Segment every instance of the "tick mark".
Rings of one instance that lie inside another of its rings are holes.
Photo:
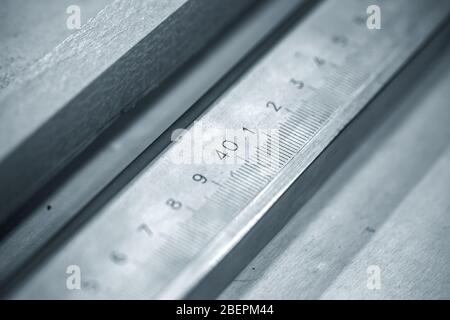
[[[212,183],[218,186],[223,186],[221,184],[213,180],[211,180]]]
[[[194,213],[197,211],[191,207],[187,206],[186,205],[186,209]]]

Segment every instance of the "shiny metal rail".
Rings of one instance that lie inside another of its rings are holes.
[[[232,0],[225,2],[221,0],[132,0],[117,0],[108,5],[89,21],[25,71],[0,92],[0,193],[2,197],[0,204],[0,224],[6,220],[37,191],[89,145],[98,135],[124,113],[132,108],[138,99],[161,85],[171,75],[196,55],[254,5],[259,5],[259,0]],[[0,38],[0,49],[3,42]]]
[[[416,76],[407,78],[402,89],[396,88],[388,99],[387,112],[366,138],[358,141],[358,145],[323,184],[310,200],[293,217],[286,226],[233,281],[221,295],[222,299],[450,299],[450,251],[447,247],[450,243],[450,129],[448,122],[450,114],[450,43],[446,50],[436,50],[435,58],[427,57]],[[380,278],[379,287],[370,286],[370,271],[378,267]]]
[[[177,127],[187,126],[226,88],[270,47],[283,34],[286,27],[296,20],[296,16],[305,12],[312,3],[301,0],[272,0],[263,3],[247,13],[186,67],[177,71],[177,75],[165,85],[157,90],[157,94],[151,94],[138,102],[135,108],[122,117],[100,136],[83,154],[67,167],[29,203],[21,213],[24,217],[20,222],[0,230],[0,289],[10,283],[20,268],[29,267],[34,255],[46,247],[46,243],[60,231],[72,219],[81,215],[90,215],[87,211],[94,213],[125,184],[170,143],[169,126]]]
[[[286,221],[290,201],[285,196],[298,182],[304,190],[314,179],[311,169],[320,155],[346,127],[447,21],[450,5],[447,1],[380,1],[383,11],[383,30],[368,30],[360,18],[366,11],[368,1],[326,1],[319,6],[220,98],[200,117],[207,142],[203,149],[224,161],[230,158],[242,160],[230,163],[174,163],[176,156],[191,148],[190,136],[197,129],[195,125],[153,162],[10,295],[15,298],[160,298],[203,297],[220,288],[230,280],[228,276],[238,271],[263,243],[268,241],[263,231],[271,228],[271,221]],[[239,153],[247,148],[229,139],[217,128],[242,130],[249,136],[261,128],[274,130],[264,140],[260,148],[251,149],[248,153]],[[84,282],[83,290],[67,290],[65,269],[70,265],[81,266]],[[270,209],[279,205],[281,200],[287,212]],[[279,140],[277,152],[267,146]],[[219,277],[216,270],[223,270],[224,266],[230,269]]]

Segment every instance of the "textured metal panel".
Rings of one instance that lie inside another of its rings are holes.
[[[25,75],[0,93],[0,192],[3,198],[0,204],[0,221],[82,150],[104,129],[146,92],[156,88],[175,70],[184,64],[231,22],[257,0],[189,0],[145,1],[117,0],[83,26],[79,32],[73,34],[30,68]]]
[[[26,76],[27,69],[73,33],[77,32],[77,29],[71,30],[66,26],[66,21],[69,16],[66,11],[69,6],[75,3],[71,0],[40,0],[36,1],[24,0],[2,0],[0,7],[0,93],[12,83]],[[76,3],[80,8],[81,12],[81,23],[85,24],[107,5],[113,2],[113,0],[77,0]]]
[[[398,99],[392,100],[388,110],[393,110],[387,121],[380,125],[377,129],[332,176],[317,193],[293,218],[289,223],[248,266],[221,295],[222,299],[450,299],[450,293],[450,187],[450,107],[448,103],[450,99],[450,48],[430,65],[431,70],[414,79],[405,91],[397,91]],[[369,290],[367,268],[372,265],[380,266],[381,272],[381,290]]]
[[[135,108],[109,129],[78,159],[66,169],[43,197],[38,197],[38,204],[27,208],[25,218],[0,240],[0,286],[11,281],[12,276],[58,232],[81,211],[91,211],[98,207],[119,188],[125,184],[160,151],[148,147],[157,140],[158,149],[160,150],[170,143],[170,135],[160,135],[173,124],[175,120],[190,109],[187,116],[176,122],[177,129],[180,125],[187,126],[194,117],[208,106],[210,101],[216,98],[226,86],[245,70],[245,66],[250,64],[265,50],[253,49],[270,46],[272,31],[277,27],[300,6],[304,4],[304,0],[272,0],[247,15],[228,32],[188,67],[177,73],[176,79],[159,91],[158,96],[142,100]],[[145,150],[144,155],[127,170],[124,170]],[[251,51],[250,57],[242,60]],[[99,194],[108,194],[96,199]],[[213,87],[215,88],[204,96]]]
[[[410,6],[398,1],[385,6],[385,33],[370,33],[364,26],[356,25],[349,15],[364,12],[366,2],[348,1],[344,7],[341,2],[331,1],[325,3],[310,15],[219,99],[212,106],[201,118],[206,128],[242,128],[240,125],[279,129],[281,158],[274,158],[269,154],[256,158],[253,149],[244,163],[222,164],[200,163],[174,164],[171,158],[191,144],[188,138],[180,140],[169,148],[128,185],[35,273],[15,297],[99,298],[202,297],[213,294],[244,261],[269,239],[270,232],[288,218],[292,202],[303,199],[305,191],[332,162],[322,162],[335,146],[346,147],[337,143],[349,124],[403,68],[445,23],[449,8],[446,2],[434,2],[432,6],[422,1]],[[66,291],[63,270],[71,263],[79,264],[87,278],[95,284],[95,290]],[[216,181],[215,186],[194,184],[191,176],[197,172],[206,175],[209,181]],[[208,146],[221,145],[223,134],[207,132]],[[309,87],[303,92],[289,80],[300,73]],[[276,101],[284,108],[265,108],[266,101]],[[150,230],[146,236],[139,230],[143,223]],[[296,199],[286,198],[295,191],[300,192]],[[327,63],[317,63],[317,57],[323,57]],[[423,17],[425,6],[429,10]]]

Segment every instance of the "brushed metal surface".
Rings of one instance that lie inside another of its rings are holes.
[[[23,73],[23,77],[18,78],[0,93],[0,191],[2,198],[0,205],[0,223],[38,189],[88,145],[108,126],[147,92],[156,88],[173,72],[187,62],[227,26],[258,1],[254,0],[162,0],[116,0],[99,12],[97,16],[82,26],[81,30],[71,35]]]
[[[335,86],[323,88],[332,96],[328,100],[320,102],[315,111],[309,109],[306,102],[301,107],[311,111],[309,121],[303,120],[297,124],[301,130],[310,131],[310,135],[300,136],[297,143],[300,148],[279,172],[267,170],[270,182],[254,194],[242,188],[248,181],[234,182],[239,192],[227,193],[231,198],[228,203],[224,202],[215,205],[203,198],[200,208],[191,213],[174,214],[164,205],[168,196],[186,200],[191,206],[205,194],[199,188],[180,180],[187,171],[189,179],[193,169],[199,169],[226,185],[229,172],[214,172],[215,166],[171,167],[168,158],[170,152],[176,153],[183,141],[173,146],[132,182],[85,227],[35,274],[16,297],[55,297],[59,298],[114,297],[143,298],[157,295],[161,297],[182,297],[189,293],[252,229],[265,215],[268,209],[388,81],[396,74],[446,18],[448,13],[448,2],[414,2],[413,6],[406,2],[390,2],[385,9],[385,29],[390,32],[369,37],[364,25],[359,29],[352,25],[353,19],[346,20],[349,13],[365,12],[366,2],[346,1],[347,6],[341,6],[342,2],[331,1],[324,4],[292,33],[226,94],[201,118],[209,124],[217,127],[238,126],[237,120],[258,120],[257,127],[273,124],[277,120],[272,114],[250,110],[245,111],[239,106],[257,107],[266,101],[269,91],[290,106],[299,98],[286,77],[298,67],[296,59],[303,62],[302,67],[317,54],[325,54],[330,67],[325,69],[325,78]],[[64,288],[65,268],[70,263],[79,264],[96,285],[79,292],[70,292]],[[157,232],[150,243],[135,230],[144,221],[151,222]],[[317,71],[312,68],[304,79],[313,80]],[[299,49],[298,38],[305,41]],[[343,81],[340,72],[345,73],[347,81]],[[341,40],[344,33],[348,36],[348,41]],[[350,44],[347,49],[335,47]],[[250,190],[259,186],[248,184]],[[291,117],[285,114],[287,124]],[[153,182],[165,180],[165,184]],[[270,91],[276,87],[277,93]]]
[[[37,1],[21,0],[3,0],[0,7],[0,92],[4,90],[10,84],[15,81],[20,81],[21,78],[26,76],[27,69],[73,33],[78,31],[67,29],[66,22],[69,16],[66,12],[67,8],[74,3],[70,0],[41,0]],[[77,0],[76,3],[80,8],[81,12],[81,23],[85,24],[107,5],[114,0]]]
[[[450,293],[450,157],[450,91],[450,47],[428,65],[429,70],[411,81],[408,89],[398,93],[399,99],[394,101],[388,108],[392,113],[384,123],[378,127],[293,218],[286,226],[237,277],[221,295],[221,299],[450,299]],[[381,290],[369,290],[367,268],[372,265],[380,266],[381,272]]]
[[[62,177],[53,183],[51,190],[38,199],[25,214],[26,218],[0,239],[0,287],[10,283],[14,275],[36,254],[46,246],[44,245],[82,211],[95,211],[136,174],[162,149],[170,143],[170,137],[161,136],[179,117],[193,106],[197,113],[204,109],[223,89],[219,88],[207,95],[209,99],[200,99],[218,83],[233,81],[239,75],[224,76],[236,67],[238,75],[246,69],[240,66],[244,57],[264,43],[263,47],[270,46],[266,41],[268,36],[306,1],[300,0],[271,0],[247,15],[228,32],[187,68],[179,71],[176,78],[169,86],[162,88],[157,96],[151,96],[139,102],[135,109],[130,112],[103,134],[75,163],[64,170]],[[189,116],[178,121],[176,127],[187,126],[196,115],[189,111]],[[250,64],[257,58],[244,59],[245,65]],[[158,138],[157,147],[150,147]],[[138,156],[140,160],[130,165]],[[217,87],[227,87],[221,84]]]

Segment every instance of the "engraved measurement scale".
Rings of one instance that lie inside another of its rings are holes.
[[[202,151],[218,158],[213,163],[173,163],[177,155],[191,148],[194,126],[153,161],[54,254],[47,259],[28,279],[11,294],[16,298],[38,297],[43,298],[94,299],[99,298],[180,298],[193,295],[201,283],[214,286],[214,278],[209,276],[227,256],[234,258],[237,265],[243,252],[239,245],[267,215],[274,213],[268,210],[302,174],[345,127],[404,65],[447,19],[450,6],[449,1],[377,1],[382,9],[382,30],[369,30],[364,21],[368,0],[325,1],[318,6],[233,85],[217,99],[199,119],[203,128],[204,145]],[[270,130],[261,146],[248,149],[244,155],[240,153],[244,148],[241,143],[225,138],[221,129],[241,130],[248,138],[262,128]],[[68,290],[66,286],[66,267],[77,264],[82,271],[82,290]],[[277,142],[277,152],[267,152],[272,140]],[[230,164],[225,161],[231,158],[242,160]]]

